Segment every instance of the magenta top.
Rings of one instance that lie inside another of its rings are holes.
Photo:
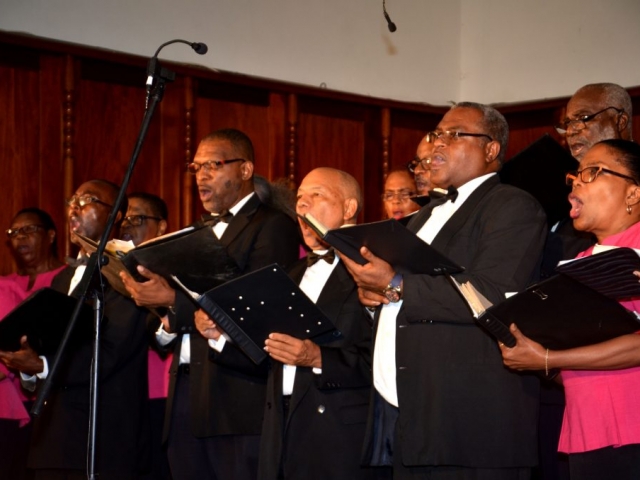
[[[161,358],[158,353],[153,350],[149,349],[148,356],[148,375],[149,399],[166,398],[168,394],[169,374],[169,370],[172,358],[172,354],[170,354],[164,359]]]
[[[565,370],[561,371],[566,397],[566,405],[558,450],[567,453],[578,453],[610,446],[614,447],[631,444],[640,444],[640,366],[626,369],[605,371]],[[606,238],[601,244],[636,248],[640,248],[640,223],[636,223],[623,232]],[[639,300],[620,302],[627,309],[640,313],[640,298]],[[578,258],[590,255],[594,251],[592,247],[578,255]]]
[[[28,290],[29,277],[19,275],[15,273],[5,276],[0,276],[0,321],[23,300],[36,290],[50,286],[53,279],[65,266],[48,272],[38,274],[32,288]],[[23,405],[23,401],[28,399],[20,385],[19,377],[6,369],[4,365],[0,363],[0,371],[8,377],[0,381],[0,418],[19,420],[21,426],[29,422],[29,416]]]

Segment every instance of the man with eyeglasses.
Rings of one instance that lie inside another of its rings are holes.
[[[166,452],[162,444],[162,429],[165,410],[169,376],[168,369],[172,360],[172,355],[157,346],[155,342],[151,342],[151,346],[148,351],[149,414],[151,430],[149,445],[151,456],[152,470],[145,478],[170,478],[169,467]],[[133,242],[135,246],[164,234],[167,229],[168,208],[164,200],[158,196],[147,192],[134,192],[127,196],[128,206],[126,214],[120,225],[120,239]],[[160,326],[161,321],[156,314],[149,314],[147,321],[148,332],[155,332]]]
[[[416,151],[416,155],[412,161],[410,161],[407,167],[414,176],[418,195],[423,196],[428,195],[434,186],[431,181],[431,174],[430,169],[431,155],[433,151],[433,144],[429,135],[425,135],[420,141]]]
[[[158,342],[173,348],[174,360],[172,365],[164,433],[173,480],[210,478],[248,480],[256,479],[260,436],[268,370],[266,365],[255,366],[248,371],[240,372],[226,366],[225,360],[242,354],[236,346],[225,341],[223,336],[219,341],[205,339],[196,329],[194,323],[195,309],[191,300],[171,288],[164,279],[143,268],[139,272],[150,279],[146,283],[137,283],[128,275],[122,279],[138,305],[170,308],[165,324],[170,326],[168,331],[162,327],[157,333]],[[206,220],[237,266],[239,276],[276,262],[285,268],[298,259],[300,242],[296,224],[285,214],[262,203],[254,192],[254,151],[250,138],[239,130],[225,129],[212,132],[200,142],[193,161],[186,167],[195,177],[200,199],[205,209],[212,215]],[[197,261],[198,252],[192,252]]]
[[[107,286],[104,292],[104,320],[102,324],[98,406],[97,411],[96,470],[101,479],[135,479],[149,467],[149,460],[147,446],[149,439],[147,380],[147,339],[145,321],[147,311]],[[28,467],[36,470],[36,479],[82,478],[86,476],[90,392],[89,385],[92,360],[92,338],[87,338],[79,344],[70,343],[61,363],[49,398],[40,416],[35,417],[28,462]],[[104,180],[92,180],[82,184],[67,202],[67,218],[72,241],[76,242],[76,233],[96,241],[100,240],[119,189],[117,185]],[[39,356],[25,343],[21,350],[13,354],[11,361],[15,369],[20,370],[24,381],[34,386],[36,381],[47,377],[52,358]],[[65,293],[74,294],[86,267],[80,265],[74,268],[68,266],[53,279],[52,287]],[[126,210],[126,204],[117,215],[120,219]],[[84,253],[80,252],[79,260],[83,259]]]
[[[128,195],[128,210],[121,224],[120,231],[120,238],[126,241],[131,240],[136,246],[143,242],[157,237],[162,235],[166,232],[168,211],[166,204],[163,199],[155,195],[144,192],[136,192]]]
[[[628,92],[621,86],[610,83],[587,84],[576,91],[567,104],[566,116],[562,122],[555,127],[559,134],[565,136],[572,155],[579,162],[587,151],[597,142],[608,139],[619,139],[632,140],[632,103]]]
[[[537,461],[537,414],[539,381],[533,376],[518,375],[503,369],[497,342],[474,322],[466,303],[444,275],[434,276],[401,272],[363,247],[361,252],[369,262],[363,266],[342,257],[358,284],[361,302],[368,307],[376,307],[373,373],[375,392],[371,408],[364,460],[368,464],[393,466],[394,479],[503,480],[527,480]],[[469,281],[494,304],[504,300],[506,292],[522,291],[536,274],[546,232],[544,211],[535,199],[522,190],[500,183],[496,173],[500,168],[507,147],[508,126],[503,116],[492,107],[464,101],[451,108],[430,135],[434,148],[431,157],[431,179],[437,185],[450,188],[451,195],[430,203],[419,211],[408,224],[408,229],[466,269],[455,277],[460,282]]]

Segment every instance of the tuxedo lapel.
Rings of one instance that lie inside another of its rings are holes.
[[[450,196],[445,196],[432,200],[419,210],[417,214],[414,214],[412,218],[408,221],[406,225],[408,229],[414,233],[417,233],[431,216],[433,210],[437,207],[447,202]],[[457,198],[457,191],[455,195]]]
[[[341,261],[334,269],[324,286],[316,303],[323,312],[334,324],[338,330],[340,329],[339,320],[339,313],[344,303],[350,294],[353,288],[353,282]],[[309,390],[315,379],[315,375],[310,367],[298,367],[296,371],[294,391],[294,394],[291,400],[290,412],[293,413]],[[303,268],[297,283],[299,283],[307,268]]]
[[[350,294],[353,288],[353,281],[342,262],[339,262],[334,269],[322,290],[318,299],[317,304],[325,314],[334,324],[339,330],[339,314],[343,304]]]
[[[224,232],[220,240],[223,245],[228,246],[244,229],[251,221],[261,203],[257,195],[255,193],[240,210],[233,217]]]
[[[488,179],[475,189],[463,204],[445,224],[434,238],[431,245],[440,251],[444,251],[453,238],[468,221],[473,216],[473,212],[481,203],[481,199],[491,190],[500,183],[498,176],[496,175]]]

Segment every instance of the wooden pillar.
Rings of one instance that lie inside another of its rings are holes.
[[[386,178],[390,169],[390,144],[391,122],[391,113],[389,107],[381,109],[381,127],[382,149],[382,163],[383,183]]]
[[[195,132],[194,119],[194,79],[190,76],[185,78],[185,102],[184,121],[185,125],[184,152],[184,164],[192,162],[194,153],[194,137]],[[180,192],[182,201],[181,222],[182,225],[187,225],[193,223],[193,188],[194,176],[190,174],[183,168],[182,179],[183,177],[181,192]]]
[[[75,153],[74,149],[75,145],[75,103],[76,99],[74,58],[70,54],[66,54],[65,61],[63,99],[63,136],[62,134],[63,142],[62,148],[63,156],[63,192],[65,199],[70,197],[74,191],[74,157]],[[71,256],[71,243],[67,228],[64,229],[68,232],[64,236],[64,248],[65,256]]]
[[[297,98],[297,94],[288,94],[287,117],[287,168],[286,172],[288,180],[291,184],[295,185],[296,181],[297,148],[298,109]]]

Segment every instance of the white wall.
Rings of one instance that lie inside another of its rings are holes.
[[[640,85],[640,0],[387,0],[387,9],[399,30],[390,34],[381,12],[382,0],[83,0],[0,0],[0,30],[20,32],[148,56],[163,42],[177,37],[208,43],[209,53],[201,58],[184,45],[172,45],[163,50],[160,58],[199,64],[212,68],[287,81],[386,98],[442,105],[453,100],[474,100],[484,102],[510,102],[568,95],[585,82],[609,80],[627,86]]]
[[[487,103],[508,102],[570,95],[582,85],[597,82],[615,82],[627,87],[640,85],[640,0],[462,0],[461,29],[462,33],[460,98],[481,100]]]

